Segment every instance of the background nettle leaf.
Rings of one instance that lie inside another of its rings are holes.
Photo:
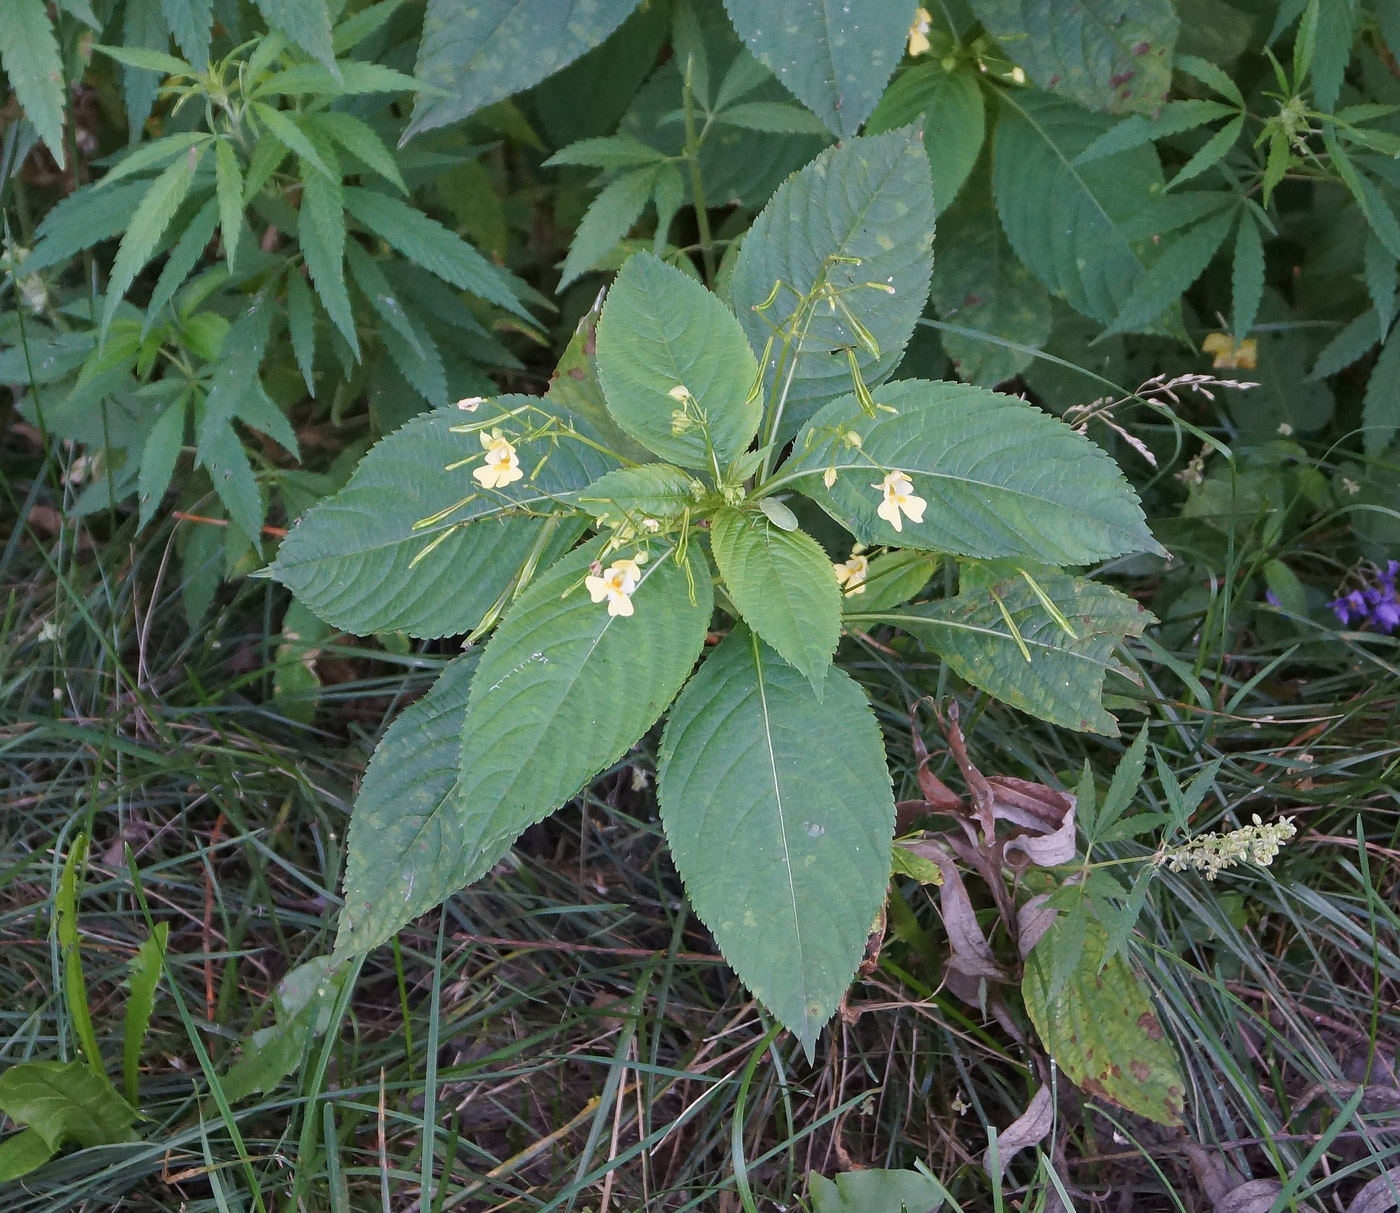
[[[663,736],[658,777],[662,818],[676,866],[685,880],[690,901],[739,976],[809,1052],[848,985],[880,906],[889,874],[894,808],[879,729],[859,686],[839,668],[830,668],[821,700],[803,676],[741,625],[711,654],[672,710]]]
[[[1112,458],[1064,423],[1019,400],[971,386],[908,380],[885,385],[874,397],[883,410],[870,418],[853,395],[833,402],[811,419],[794,444],[794,457],[786,473],[810,472],[797,485],[865,543],[900,544],[982,558],[1008,557],[1051,564],[1079,564],[1129,552],[1163,550],[1152,537],[1135,494]],[[900,532],[877,513],[882,497],[877,485],[890,469],[904,470],[927,505],[920,522],[905,516]],[[828,488],[823,478],[834,469],[834,481]],[[842,436],[858,435],[858,447]]]
[[[424,414],[380,442],[365,457],[344,490],[312,508],[283,543],[269,571],[326,621],[355,634],[398,630],[429,637],[466,633],[475,628],[542,542],[558,554],[582,531],[583,519],[552,520],[542,515],[569,509],[574,498],[612,464],[591,445],[569,436],[549,437],[553,413],[541,398],[502,396],[471,413],[451,408]],[[454,433],[454,428],[515,409],[524,411],[499,423],[518,436],[537,428],[547,431],[535,440],[516,443],[525,477],[501,488],[486,490],[470,474],[484,456],[478,432]]]
[[[1151,230],[1134,232],[1129,223],[1152,203],[1164,182],[1158,157],[1150,147],[1137,147],[1078,166],[1074,159],[1113,124],[1111,120],[1053,96],[1027,91],[1003,94],[994,145],[994,187],[998,212],[1010,243],[1023,262],[1055,293],[1083,313],[1107,325],[1118,316],[1151,259]]]
[[[820,699],[841,629],[841,596],[831,562],[818,544],[803,532],[782,530],[763,515],[727,508],[718,511],[711,522],[711,543],[716,563],[737,609],[758,635],[811,681],[814,691]]]
[[[888,134],[854,139],[825,152],[777,191],[745,237],[730,286],[733,305],[755,351],[763,351],[770,336],[792,320],[798,299],[823,282],[846,303],[878,345],[878,355],[867,349],[844,315],[822,301],[812,313],[804,334],[795,334],[790,349],[776,339],[764,370],[769,399],[785,391],[786,405],[777,437],[788,438],[824,403],[851,390],[851,372],[843,351],[851,348],[868,386],[887,378],[896,368],[928,296],[934,216],[927,158],[918,131],[908,128]],[[763,313],[753,310],[771,297],[777,287],[776,298]]]
[[[971,335],[942,328],[938,336],[960,379],[989,388],[1013,378],[1032,363],[1035,354],[979,338],[979,332],[1037,350],[1050,338],[1052,323],[1051,301],[1045,289],[1014,253],[997,219],[986,174],[979,171],[958,202],[940,219],[939,246],[932,282],[932,301],[944,323],[975,331]]]
[[[1101,706],[1103,683],[1109,671],[1124,672],[1113,652],[1128,636],[1137,637],[1154,619],[1136,601],[1104,584],[1051,571],[1035,572],[1035,582],[1057,608],[1076,634],[1071,637],[1050,613],[1032,586],[1022,575],[1001,579],[964,575],[962,591],[958,596],[879,616],[913,634],[935,651],[964,679],[1010,705],[1064,727],[1118,736],[1117,720]],[[1013,633],[1006,623],[1008,615],[1017,630]]]
[[[871,113],[903,53],[916,6],[915,0],[848,0],[839,8],[819,0],[724,0],[733,24],[753,54],[836,134],[846,139],[855,134]]]
[[[866,135],[882,134],[912,124],[921,124],[928,155],[935,208],[939,216],[951,205],[978,158],[984,142],[986,125],[985,103],[977,72],[967,64],[957,64],[949,71],[940,63],[921,61],[901,71],[884,94],[866,126]]]
[[[1011,58],[1041,87],[1073,99],[1088,108],[1116,113],[1154,113],[1168,97],[1179,18],[1171,0],[968,0],[973,13]]]
[[[715,460],[725,465],[748,446],[758,427],[762,402],[751,394],[758,380],[758,366],[739,324],[722,302],[701,284],[652,255],[643,253],[628,260],[609,292],[598,327],[598,369],[610,414],[627,433],[666,460],[719,475]]]
[[[405,137],[459,120],[486,106],[540,82],[598,44],[623,22],[639,0],[592,0],[588,4],[569,0],[430,0],[414,74],[443,94],[420,96]]]

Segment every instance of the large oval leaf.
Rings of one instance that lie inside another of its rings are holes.
[[[1120,113],[1156,113],[1170,91],[1173,53],[1179,22],[1171,0],[968,0],[974,14],[991,36],[1001,41],[1009,57],[1023,69],[1037,85],[1069,97],[1090,109]]]
[[[838,136],[853,137],[873,109],[901,57],[915,13],[915,0],[847,0],[840,13],[822,0],[726,0],[726,8],[737,31],[756,57]]]
[[[641,253],[628,260],[609,292],[597,330],[599,373],[610,413],[625,431],[665,460],[714,473],[713,458],[718,457],[721,467],[745,449],[757,431],[762,402],[750,398],[759,370],[740,325],[720,299],[693,279],[649,253]],[[689,407],[689,429],[674,424],[676,413]],[[698,412],[708,430],[709,441],[694,415]]]
[[[791,471],[810,470],[797,484],[864,543],[912,546],[986,559],[1006,557],[1047,564],[1081,564],[1129,552],[1163,550],[1152,537],[1135,494],[1111,457],[1074,430],[1021,400],[964,384],[905,380],[884,386],[874,395],[881,411],[870,418],[853,396],[833,402],[814,417],[796,441]],[[903,516],[901,532],[876,513],[882,499],[878,484],[888,469],[906,472],[926,506],[920,523]],[[840,435],[855,435],[860,445],[852,445]],[[835,472],[829,489],[823,480]]]
[[[1118,736],[1117,720],[1102,706],[1103,684],[1108,672],[1121,670],[1113,653],[1128,636],[1140,636],[1153,617],[1131,598],[1102,583],[1058,573],[1036,574],[1036,582],[1075,631],[1072,638],[1050,614],[1023,576],[966,585],[956,598],[880,613],[865,622],[893,623],[914,635],[942,656],[960,677],[1014,707],[1064,727]],[[1007,625],[1009,615],[1021,643]]]
[[[637,0],[594,0],[580,5],[573,0],[430,0],[424,22],[415,75],[435,91],[420,95],[405,137],[461,119],[483,107],[531,87],[603,41],[637,6]]]
[[[810,681],[820,697],[840,634],[842,599],[832,564],[817,542],[801,531],[784,531],[765,517],[725,507],[711,521],[711,544],[715,559],[729,593],[743,618],[771,646]]]
[[[1014,251],[1047,286],[1081,312],[1106,324],[1114,320],[1130,297],[1151,256],[1151,232],[1137,232],[1128,224],[1158,196],[1164,180],[1156,152],[1149,146],[1138,147],[1080,165],[1074,159],[1112,125],[1112,120],[1050,95],[1029,91],[1004,94],[995,140],[994,184],[998,213]]]
[[[556,406],[534,397],[507,396],[479,407],[475,414],[447,408],[419,416],[369,450],[344,490],[309,510],[285,540],[269,571],[319,617],[356,635],[398,629],[428,639],[472,630],[510,584],[551,521],[528,514],[570,507],[578,493],[613,464],[589,444],[564,434],[517,443],[524,478],[501,489],[483,490],[472,477],[471,466],[448,467],[483,455],[478,433],[454,433],[454,427],[499,416],[503,430],[518,436],[548,425]],[[565,545],[580,532],[580,524],[569,520],[559,525]],[[421,528],[416,525],[461,503],[465,503],[438,522]],[[513,418],[504,414],[515,409],[528,410]]]
[[[401,713],[387,729],[367,767],[351,816],[344,883],[345,907],[339,921],[336,946],[339,951],[364,952],[384,941],[413,915],[403,913],[403,903],[385,892],[397,892],[406,879],[427,889],[442,885],[445,874],[437,869],[444,842],[460,827],[448,807],[457,778],[462,729],[472,677],[481,654],[478,648],[460,656],[446,666],[428,693]]]
[[[866,384],[879,383],[894,371],[928,297],[934,218],[928,163],[920,136],[911,128],[878,136],[854,139],[825,152],[778,190],[745,237],[730,288],[735,310],[755,350],[762,351],[774,329],[790,322],[799,296],[810,293],[823,275],[879,346],[878,356],[867,350],[844,314],[823,304],[815,311],[794,365],[775,341],[765,372],[770,401],[778,375],[789,384],[778,438],[787,439],[824,403],[853,389],[848,359],[832,354],[852,347]],[[756,311],[778,287],[776,297],[763,313]]]
[[[739,976],[779,1020],[797,1035],[808,1053],[850,982],[887,889],[895,807],[879,729],[862,691],[841,669],[830,668],[821,701],[801,674],[740,625],[709,658],[672,710],[661,744],[659,794],[665,831],[692,905]]]

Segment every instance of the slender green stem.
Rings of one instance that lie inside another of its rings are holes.
[[[683,106],[686,137],[685,158],[688,164],[702,260],[707,282],[713,283],[716,273],[713,249],[713,239],[709,223],[699,159],[703,136],[696,128],[690,66],[688,62],[685,74],[683,90]]]

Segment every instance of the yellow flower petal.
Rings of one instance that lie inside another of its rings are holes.
[[[598,603],[608,596],[608,583],[600,576],[587,575],[584,580],[584,584],[590,595],[592,602]]]

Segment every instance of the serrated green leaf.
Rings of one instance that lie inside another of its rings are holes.
[[[530,88],[603,41],[637,7],[637,0],[601,0],[585,5],[569,0],[429,0],[415,71],[417,78],[442,91],[442,95],[420,97],[404,138],[459,120],[489,104]]]
[[[1364,449],[1368,455],[1379,456],[1388,447],[1400,428],[1400,334],[1400,326],[1392,330],[1383,347],[1370,376],[1363,403],[1362,420]]]
[[[1282,132],[1275,130],[1270,139],[1265,171],[1262,181],[1262,201],[1264,206],[1268,207],[1274,189],[1283,178],[1289,167],[1292,160],[1288,138]]]
[[[156,990],[162,971],[162,963],[169,931],[169,923],[160,922],[140,945],[131,963],[123,1031],[123,1066],[124,1088],[127,1101],[133,1108],[138,1106],[140,1057],[147,1029],[154,1009]]]
[[[1240,216],[1234,249],[1232,269],[1233,335],[1237,343],[1247,336],[1257,317],[1263,296],[1265,268],[1265,255],[1257,224],[1252,215],[1247,212]]]
[[[351,215],[403,255],[442,279],[520,316],[528,318],[529,314],[517,298],[518,280],[489,261],[456,234],[412,206],[387,195],[355,187],[344,189],[344,205]]]
[[[190,76],[190,65],[174,56],[155,50],[130,46],[118,46],[94,44],[92,50],[103,54],[123,64],[161,73],[164,76]]]
[[[265,514],[264,499],[241,440],[230,421],[214,426],[201,424],[197,455],[198,462],[207,469],[216,494],[227,510],[231,521],[239,528],[256,549],[260,549],[261,530]]]
[[[321,303],[357,359],[359,355],[359,342],[344,274],[344,254],[346,235],[344,210],[345,198],[338,172],[333,176],[318,172],[303,159],[301,163],[302,195],[298,218],[298,238],[304,260]]]
[[[869,1169],[838,1174],[833,1183],[812,1171],[808,1179],[816,1213],[935,1213],[942,1208],[944,1189],[935,1180],[917,1171]]]
[[[462,731],[472,679],[482,652],[475,648],[448,663],[426,695],[401,713],[385,732],[369,762],[354,805],[349,827],[344,885],[347,904],[362,890],[377,890],[397,882],[399,872],[386,869],[385,858],[394,858],[394,850],[385,848],[384,839],[393,837],[408,823],[430,822],[446,811],[458,776]],[[339,928],[347,940],[353,931],[343,920]]]
[[[197,147],[172,164],[151,183],[123,237],[111,270],[99,331],[104,337],[126,292],[152,255],[176,211],[187,195],[193,176],[194,160],[199,154]]]
[[[171,479],[185,438],[187,397],[182,395],[177,401],[166,407],[153,425],[142,447],[137,485],[139,512],[139,528],[144,529],[153,519]]]
[[[1218,118],[1236,114],[1236,109],[1218,102],[1196,99],[1167,102],[1159,115],[1150,120],[1142,115],[1132,115],[1108,129],[1075,158],[1075,165],[1083,165],[1112,154],[1142,146],[1149,142],[1193,129]]]
[[[738,103],[714,114],[712,120],[719,124],[776,134],[808,134],[825,135],[827,127],[808,110],[788,103],[755,101]]]
[[[289,115],[262,102],[253,101],[251,110],[262,122],[275,140],[325,176],[334,177],[338,185],[341,176],[338,165],[332,166],[323,157],[324,144],[318,147]],[[250,165],[249,180],[253,182],[265,169],[269,176],[276,164],[269,161],[259,163],[255,148],[255,156]],[[302,178],[315,174],[306,174],[303,167]],[[267,168],[267,163],[272,163],[272,168]]]
[[[758,376],[758,366],[740,325],[725,305],[701,284],[651,254],[641,253],[627,261],[608,293],[596,335],[599,372],[609,411],[622,429],[665,460],[719,475],[723,467],[746,449],[758,428],[762,402],[749,396]],[[688,428],[678,431],[674,416],[684,411]]]
[[[755,351],[762,351],[772,332],[792,319],[798,296],[810,293],[824,275],[879,346],[879,356],[866,349],[843,315],[818,306],[800,348],[787,357],[776,340],[764,373],[771,410],[776,383],[791,380],[776,438],[788,439],[821,405],[852,390],[849,362],[831,353],[852,347],[865,384],[872,386],[888,377],[897,365],[928,297],[934,217],[927,156],[914,130],[853,139],[822,154],[777,191],[745,237],[730,286],[733,305]],[[765,313],[756,312],[780,284],[775,300]]]
[[[561,290],[588,270],[600,264],[626,235],[637,221],[652,195],[656,180],[656,166],[650,165],[623,174],[605,186],[591,202],[576,230],[561,270],[560,285]]]
[[[466,466],[448,472],[448,465],[482,458],[478,433],[453,433],[453,427],[480,418],[495,420],[518,439],[527,426],[548,420],[550,405],[539,398],[506,396],[481,407],[476,415],[449,408],[419,416],[371,448],[344,489],[308,511],[291,531],[269,571],[322,619],[357,635],[400,630],[424,639],[470,632],[513,581],[549,521],[528,515],[570,508],[574,499],[612,464],[583,441],[565,437],[516,443],[525,478],[501,489],[483,491]],[[417,522],[451,511],[434,524],[414,529]],[[506,409],[530,409],[519,420],[505,417]],[[575,536],[582,527],[571,521],[565,524]]]
[[[596,518],[626,519],[636,528],[641,528],[644,518],[669,519],[678,517],[696,504],[696,484],[688,473],[671,465],[651,463],[607,472],[577,497],[577,503]]]
[[[1008,55],[1041,87],[1071,98],[1089,109],[1119,113],[1150,113],[1157,110],[1169,93],[1178,19],[1170,0],[986,0],[969,0],[970,7],[987,32],[999,41]]]
[[[944,321],[1038,350],[1049,338],[1052,326],[1051,301],[1044,287],[1014,254],[996,218],[986,174],[980,172],[964,196],[940,221],[931,291],[933,304]],[[939,336],[958,376],[965,381],[991,388],[1014,377],[1033,361],[1033,354],[946,330]]]
[[[1395,314],[1397,257],[1372,233],[1368,233],[1363,252],[1363,266],[1368,292],[1377,311],[1381,331],[1388,331]]]
[[[596,167],[600,169],[620,169],[652,164],[666,158],[663,153],[629,134],[588,138],[571,144],[554,153],[545,163],[548,167],[576,165]]]
[[[349,888],[337,946],[357,952],[375,946],[399,926],[482,874],[502,856],[523,829],[552,812],[634,745],[675,696],[702,648],[712,607],[709,578],[693,547],[688,570],[680,568],[665,550],[655,550],[632,596],[633,616],[612,616],[604,604],[593,602],[581,583],[591,564],[604,555],[601,537],[568,554],[543,573],[519,597],[481,656],[462,729],[459,778],[446,802],[433,811],[401,817],[380,837],[370,883]]]
[[[1039,574],[1035,579],[1077,634],[1072,639],[1049,613],[1027,582],[1019,577],[968,589],[957,597],[889,613],[881,618],[910,632],[941,655],[959,676],[1013,707],[1064,727],[1117,736],[1117,720],[1101,705],[1105,675],[1120,668],[1113,653],[1126,638],[1140,636],[1152,617],[1134,600],[1100,583],[1061,574]],[[1016,628],[1020,642],[1007,626],[1003,606]],[[1023,657],[1022,644],[1032,657],[1028,663]]]
[[[212,0],[159,0],[169,31],[192,66],[202,71],[208,64],[208,53],[213,21]]]
[[[1243,95],[1228,73],[1215,64],[1195,55],[1182,55],[1176,58],[1175,68],[1206,84],[1219,94],[1228,98],[1236,107],[1243,109],[1245,105]]]
[[[316,396],[314,367],[315,359],[315,320],[311,293],[304,279],[295,268],[288,272],[286,280],[286,303],[289,332],[296,361],[310,395]]]
[[[412,77],[383,65],[350,60],[336,62],[337,75],[320,65],[303,63],[283,70],[268,78],[254,89],[253,96],[312,94],[318,96],[346,96],[413,91],[429,91]]]
[[[446,373],[440,352],[422,320],[398,295],[378,265],[357,242],[351,241],[346,250],[348,263],[357,285],[384,323],[378,333],[387,351],[408,383],[423,396],[431,408],[440,408],[448,404]]]
[[[61,168],[67,164],[63,143],[64,115],[64,75],[57,37],[49,18],[45,0],[8,0],[5,17],[0,22],[0,61],[18,100],[27,117]]]
[[[205,131],[180,132],[157,139],[142,145],[120,159],[96,184],[94,188],[102,190],[129,176],[167,165],[177,156],[192,147],[209,143],[214,138]]]
[[[1105,335],[1144,330],[1160,317],[1203,272],[1225,240],[1235,220],[1234,213],[1227,211],[1210,218],[1171,241],[1148,271],[1140,277],[1118,315],[1105,331]]]
[[[795,442],[793,460],[781,470],[788,474],[808,472],[797,485],[864,543],[919,547],[986,559],[1004,557],[1054,564],[1081,564],[1131,551],[1163,552],[1148,529],[1136,496],[1114,461],[1075,430],[1022,401],[969,385],[903,379],[875,391],[876,404],[895,410],[868,417],[852,395],[832,403],[815,416]],[[877,487],[887,470],[904,470],[927,503],[921,523],[903,515],[901,532],[876,514],[883,498]],[[861,438],[857,449],[835,435],[852,432]],[[830,468],[837,474],[830,489],[822,481]]]
[[[1308,378],[1312,380],[1322,379],[1353,364],[1380,342],[1384,334],[1376,312],[1374,307],[1356,317],[1340,329],[1319,353]]]
[[[743,618],[759,637],[810,681],[819,700],[840,634],[842,598],[832,565],[819,545],[802,531],[783,531],[765,518],[724,507],[712,517],[710,535],[713,554],[727,590]]]
[[[379,0],[340,22],[333,28],[333,45],[336,53],[343,53],[353,49],[379,29],[399,8],[404,0]]]
[[[159,0],[127,0],[123,13],[122,40],[125,44],[145,49],[160,49],[168,45],[169,35]],[[127,117],[129,145],[137,143],[140,139],[155,102],[160,82],[159,74],[129,66],[122,66],[122,85]]]
[[[1028,956],[1021,988],[1028,1014],[1048,1051],[1070,1079],[1092,1097],[1102,1098],[1163,1125],[1180,1125],[1184,1102],[1184,1082],[1178,1071],[1175,1051],[1166,1038],[1142,986],[1121,956],[1103,966],[1106,938],[1101,926],[1088,921],[1080,959],[1057,996],[1049,995],[1055,952],[1062,943],[1060,918]]]
[[[1048,288],[1082,313],[1107,324],[1118,316],[1149,263],[1150,237],[1131,239],[1124,226],[1157,198],[1163,179],[1157,156],[1150,147],[1141,147],[1077,166],[1073,161],[1109,127],[1110,120],[1048,95],[1021,91],[1003,94],[994,147],[994,186],[998,213],[1012,248]]]
[[[1167,188],[1173,189],[1219,163],[1234,146],[1243,129],[1244,115],[1239,115],[1211,136],[1207,141],[1174,176]]]
[[[230,263],[234,262],[238,238],[243,225],[243,182],[236,155],[231,144],[226,140],[221,139],[215,142],[216,187],[225,258]]]
[[[166,305],[183,284],[210,242],[218,223],[217,199],[211,195],[203,206],[194,215],[167,257],[147,305],[143,335],[149,330]]]
[[[915,11],[915,0],[847,0],[840,13],[818,0],[725,0],[731,22],[753,55],[776,75],[778,79],[834,133],[846,139],[854,135],[869,116],[903,54]]]
[[[332,72],[337,69],[332,41],[331,21],[325,0],[254,0],[269,26],[280,30],[292,41]]]
[[[853,977],[889,879],[894,817],[890,780],[878,726],[860,687],[838,667],[829,669],[823,698],[818,700],[807,680],[741,625],[712,653],[676,703],[663,735],[657,776],[663,825],[692,907],[709,928],[736,973],[780,1022],[795,1033],[808,1054]]]
[[[881,134],[922,120],[923,137],[930,167],[935,209],[940,216],[952,203],[979,156],[985,137],[985,104],[976,71],[964,64],[949,71],[937,64],[925,60],[900,73],[885,92],[866,126],[867,135]]]
[[[94,1073],[80,1062],[30,1061],[11,1066],[0,1074],[0,1110],[19,1124],[29,1127],[54,1151],[70,1141],[87,1148],[135,1139],[130,1127],[136,1114],[106,1078]]]
[[[1340,93],[1346,67],[1351,58],[1354,34],[1358,15],[1355,0],[1331,0],[1317,7],[1317,23],[1313,43],[1311,68],[1314,100],[1319,109],[1329,113],[1334,110]]]
[[[392,153],[384,142],[367,123],[345,111],[323,111],[307,114],[304,120],[309,130],[337,144],[406,194],[408,190]]]

